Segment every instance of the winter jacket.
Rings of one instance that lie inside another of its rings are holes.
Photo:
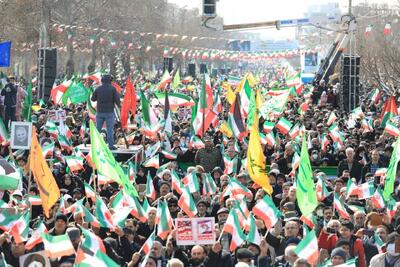
[[[2,92],[1,90],[1,95],[4,96],[4,105],[10,107],[14,107],[16,106],[17,94],[17,89],[16,85],[9,83],[3,88]]]
[[[97,101],[97,112],[102,113],[109,113],[114,111],[114,108],[115,104],[120,107],[120,96],[117,91],[112,85],[108,83],[105,83],[100,86],[96,88],[91,98],[92,101]]]
[[[390,265],[385,265],[385,261],[386,253],[382,253],[384,254],[378,254],[376,255],[371,259],[370,266],[377,267],[386,267]],[[392,267],[400,267],[400,258],[399,256],[397,260]]]

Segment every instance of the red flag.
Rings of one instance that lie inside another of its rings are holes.
[[[121,125],[123,128],[127,128],[128,118],[129,110],[133,116],[136,112],[136,95],[134,87],[130,79],[130,78],[127,79],[125,93],[121,109]]]

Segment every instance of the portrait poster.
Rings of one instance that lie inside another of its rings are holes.
[[[177,229],[177,233],[176,238],[177,245],[200,245],[215,244],[215,230],[214,232],[215,218],[213,217],[205,217],[203,218],[176,218],[175,223]]]
[[[44,251],[36,251],[38,252],[34,252],[27,254],[24,255],[19,258],[20,266],[23,267],[37,266],[46,267],[50,267],[51,265],[49,260],[48,257],[45,256]]]
[[[32,128],[32,123],[30,122],[19,122],[13,121],[11,125],[11,148],[14,149],[19,149],[26,150],[30,149],[31,144]]]

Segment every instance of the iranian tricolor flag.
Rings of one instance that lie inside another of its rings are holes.
[[[101,82],[101,78],[103,73],[99,71],[91,73],[90,74],[88,73],[83,76],[83,79],[88,80],[90,80],[94,83],[92,84],[97,84],[98,86]]]
[[[205,175],[204,173],[203,184],[203,195],[205,195],[209,196],[214,195],[217,191],[217,187],[213,178],[210,173],[206,173]]]
[[[268,145],[273,146],[277,145],[276,144],[276,139],[274,134],[271,130],[271,132],[267,133],[265,136],[266,141]]]
[[[58,137],[58,140],[60,144],[61,148],[69,152],[72,152],[73,148],[71,143],[69,139],[68,139],[63,135],[60,134]]]
[[[175,171],[171,171],[171,176],[172,190],[174,190],[180,195],[182,194],[183,184],[181,180]]]
[[[375,230],[374,235],[374,241],[376,242],[374,242],[378,250],[378,253],[383,253],[383,247],[385,244],[379,236]]]
[[[297,246],[294,251],[298,256],[299,258],[306,259],[310,264],[315,265],[316,265],[318,261],[319,253],[318,241],[315,232],[315,230],[311,230],[302,240]]]
[[[380,98],[380,94],[381,95],[379,90],[380,89],[376,88],[372,90],[369,96],[370,100],[374,103],[376,104],[376,102],[377,104]]]
[[[386,23],[384,29],[383,34],[384,32],[385,37],[386,36],[390,35],[392,31],[391,26],[391,24],[390,23]]]
[[[80,157],[74,156],[66,156],[64,157],[69,168],[72,173],[75,173],[81,170],[84,170],[83,161],[84,159]]]
[[[72,83],[72,79],[68,80],[64,80],[60,85],[53,85],[53,87],[51,91],[51,98],[54,104],[59,104],[61,101],[64,94],[70,86]]]
[[[187,188],[185,188],[182,192],[182,193],[178,201],[178,204],[181,209],[190,217],[188,218],[193,218],[196,216],[197,212],[196,204],[195,203],[191,194]]]
[[[300,128],[299,124],[295,124],[295,126],[289,131],[289,135],[292,140],[298,136],[300,132]]]
[[[33,206],[38,206],[42,205],[42,201],[39,195],[35,195],[33,196],[29,196],[28,199],[29,203]]]
[[[352,114],[354,119],[359,119],[365,116],[364,115],[364,114],[361,108],[362,107],[358,107],[352,110]]]
[[[134,163],[130,161],[128,165],[128,173],[130,181],[135,182],[135,177],[136,169],[134,164],[132,164]]]
[[[5,159],[1,158],[3,159],[0,159],[0,190],[16,190],[20,184],[22,178],[21,171],[12,164]]]
[[[340,135],[338,125],[335,123],[331,125],[329,129],[329,134],[333,141],[338,142],[340,142]]]
[[[141,252],[142,250],[145,254],[145,255],[149,254],[153,246],[154,242],[156,238],[156,233],[154,230],[145,242],[140,250]]]
[[[92,199],[93,203],[94,202],[96,198],[96,194],[94,190],[88,183],[84,182],[84,186],[85,192],[86,197]]]
[[[4,123],[2,119],[0,117],[0,143],[4,145],[6,142],[10,140],[10,137]]]
[[[13,236],[16,243],[21,243],[27,240],[29,231],[30,213],[31,212],[27,211],[17,220],[11,228],[9,233]]]
[[[100,197],[97,197],[95,203],[96,208],[94,214],[95,215],[99,222],[101,227],[110,228],[108,229],[113,229],[115,228],[114,223],[112,220],[112,215],[111,213],[103,201]]]
[[[167,85],[168,84],[172,81],[172,78],[170,74],[166,68],[165,70],[162,77],[161,78],[160,83],[158,85],[158,89],[161,90],[165,89],[165,88]]]
[[[179,107],[191,107],[195,104],[192,98],[191,97],[184,94],[178,93],[168,93],[168,98],[171,110],[175,110]],[[159,101],[161,105],[164,105],[166,96],[166,94],[164,93],[159,92],[155,92],[155,95]]]
[[[292,127],[292,123],[287,120],[286,119],[282,117],[278,122],[276,125],[276,126],[282,134],[286,135]]]
[[[387,121],[386,124],[384,131],[389,134],[397,138],[400,133],[400,131],[396,124],[395,124],[392,122],[391,121]]]
[[[241,195],[248,196],[252,195],[251,191],[237,180],[235,178],[231,178],[228,183],[228,189],[225,194],[227,195],[229,194],[232,196]]]
[[[292,170],[289,175],[292,175],[290,176],[294,177],[296,171],[300,164],[300,157],[297,152],[295,152],[292,159]]]
[[[37,245],[41,243],[42,243],[42,234],[44,233],[48,233],[48,231],[45,225],[41,220],[38,224],[38,226],[33,232],[25,245],[25,249],[27,250],[31,250],[32,249]]]
[[[263,125],[263,131],[264,133],[268,133],[273,130],[274,126],[275,128],[275,123],[270,121],[265,121]]]
[[[254,206],[252,211],[254,215],[262,219],[264,222],[267,229],[271,229],[276,223],[282,214],[281,213],[276,207],[271,198],[267,195]]]
[[[231,233],[232,237],[230,245],[230,251],[235,251],[236,248],[242,245],[242,243],[246,240],[246,236],[243,232],[241,228],[238,216],[235,208],[232,208],[230,212],[226,222],[222,231],[222,232],[226,232]]]
[[[350,216],[347,211],[344,205],[336,193],[334,195],[334,208],[338,213],[341,218],[346,219],[350,220]]]
[[[361,126],[364,130],[364,133],[371,132],[373,129],[372,119],[367,119],[363,118],[361,122]]]
[[[159,156],[158,154],[150,158],[143,163],[143,166],[146,168],[152,168],[150,167],[158,169],[160,167],[159,162]]]
[[[156,198],[156,192],[154,187],[153,180],[150,174],[150,172],[149,171],[147,175],[146,190],[146,197],[148,197],[153,200],[157,199]]]
[[[205,145],[202,141],[198,136],[194,135],[195,136],[192,136],[189,143],[189,147],[192,148],[196,149],[200,149],[205,147]]]
[[[174,228],[173,221],[168,208],[167,204],[165,200],[161,200],[158,202],[156,219],[157,229],[157,236],[164,240],[168,235],[170,231]]]
[[[370,36],[372,29],[373,26],[370,24],[366,27],[364,34],[366,38],[367,37]]]
[[[358,188],[354,181],[352,179],[348,179],[347,183],[346,194],[346,199],[347,199],[351,196],[358,195]]]
[[[378,187],[375,192],[371,199],[372,206],[377,209],[383,209],[385,206],[385,202],[382,194],[382,190]]]
[[[374,190],[375,190],[374,186],[374,182],[372,179],[371,181],[364,183],[360,185],[359,184],[358,191],[358,197],[361,199],[366,199],[372,197],[374,194]]]
[[[323,201],[329,194],[329,192],[326,187],[325,183],[322,177],[320,176],[318,176],[317,185],[316,183],[316,188],[317,198],[319,202]]]
[[[238,88],[240,89],[239,94],[241,106],[241,113],[243,118],[245,118],[248,116],[249,112],[250,105],[251,99],[252,91],[250,87],[249,81],[246,79],[244,83],[242,88]]]
[[[261,237],[256,224],[256,221],[252,213],[250,213],[248,217],[247,222],[248,230],[247,228],[248,234],[246,240],[247,242],[258,245],[259,246],[261,242]]]
[[[53,153],[55,145],[54,143],[51,143],[47,145],[42,148],[42,150],[44,158],[51,157],[53,157]]]
[[[45,127],[45,130],[53,137],[57,139],[58,137],[59,131],[57,126],[54,122],[47,120],[47,121],[44,127]]]
[[[386,122],[389,121],[390,121],[390,119],[396,116],[398,116],[398,110],[397,112],[396,102],[394,96],[390,96],[389,100],[386,102],[382,111],[381,118],[381,126],[382,128],[386,126]]]
[[[295,73],[295,74],[291,76],[286,78],[286,86],[290,88],[291,87],[296,87],[300,85],[301,85],[301,77],[299,72]]]
[[[313,229],[317,223],[318,223],[316,218],[314,214],[312,213],[307,216],[302,215],[300,218],[300,220],[304,222],[304,224],[308,226],[311,229]]]
[[[69,256],[75,253],[75,251],[70,239],[67,234],[62,235],[54,236],[47,234],[42,234],[42,239],[44,244],[45,254],[47,257],[52,258],[58,258],[64,256]]]
[[[224,170],[224,174],[229,174],[236,173],[237,169],[238,157],[236,156],[233,158],[229,158],[224,152],[223,157],[225,169]]]
[[[166,159],[175,160],[177,159],[177,154],[172,151],[167,151],[166,149],[162,149],[161,153],[163,154]]]
[[[336,121],[337,117],[335,113],[335,112],[332,111],[329,116],[326,124],[328,125],[326,126],[329,126]]]
[[[326,134],[324,133],[322,136],[321,150],[326,151],[327,147],[330,143],[330,142]]]
[[[81,230],[83,235],[85,238],[83,242],[83,245],[90,250],[95,253],[98,251],[102,251],[100,252],[106,253],[106,251],[105,247],[101,238],[89,230],[85,229],[84,227],[80,227]]]
[[[182,181],[184,185],[184,186],[188,187],[188,188],[191,194],[192,193],[199,192],[200,190],[200,188],[198,180],[196,171],[192,171],[192,172],[187,174],[183,179]]]

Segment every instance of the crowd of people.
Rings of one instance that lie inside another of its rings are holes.
[[[120,92],[112,85],[112,76],[103,75],[102,84],[95,84],[93,93],[88,100],[97,103],[96,126],[117,159],[124,168],[137,192],[135,205],[127,204],[132,210],[121,220],[107,227],[102,222],[99,203],[103,203],[113,218],[120,212],[120,198],[125,196],[123,187],[109,177],[103,177],[94,170],[93,162],[75,148],[81,144],[91,144],[89,125],[93,119],[87,103],[62,105],[51,101],[32,110],[32,121],[42,148],[54,144],[53,152],[45,155],[61,194],[60,200],[51,208],[49,217],[44,216],[42,205],[30,200],[42,193],[30,171],[28,151],[12,151],[3,139],[1,155],[21,170],[22,183],[18,190],[1,190],[0,243],[3,263],[14,266],[125,266],[163,267],[168,266],[272,267],[343,266],[375,267],[400,266],[400,225],[398,203],[400,198],[397,178],[389,200],[379,201],[379,193],[385,185],[385,175],[397,152],[395,146],[396,136],[388,133],[382,123],[384,107],[391,97],[382,91],[376,100],[367,95],[363,97],[359,106],[362,113],[341,109],[338,104],[338,88],[321,83],[314,86],[297,84],[297,88],[286,88],[288,76],[282,68],[276,75],[244,75],[254,93],[260,93],[263,104],[286,93],[288,96],[283,108],[272,116],[260,113],[259,129],[269,182],[273,191],[269,195],[248,175],[246,159],[249,134],[237,136],[228,119],[234,112],[230,108],[236,100],[230,101],[230,92],[237,98],[243,97],[244,83],[232,85],[225,76],[212,77],[211,84],[215,104],[220,98],[221,108],[217,117],[199,137],[193,134],[193,105],[201,101],[202,77],[182,84],[177,88],[167,85],[158,91],[184,94],[191,98],[190,104],[176,107],[172,111],[172,128],[170,132],[161,126],[155,134],[149,136],[143,121],[146,112],[142,105],[143,97],[147,98],[149,107],[160,121],[164,120],[165,103],[156,100],[157,81],[148,81],[142,76],[135,80],[137,111],[129,117],[128,127],[124,130],[113,109],[124,101],[125,89]],[[189,217],[211,217],[215,219],[215,243],[207,245],[177,245],[179,229],[164,220]],[[312,173],[318,204],[313,213],[304,215],[297,200],[297,174],[307,160],[312,164]],[[16,84],[14,77],[9,77],[8,83],[2,90],[5,108],[2,117],[7,128],[13,120],[22,120],[18,107],[26,95],[23,84]],[[48,236],[67,236],[74,250],[48,258],[48,265],[38,258],[31,257],[21,264],[21,258],[43,251],[47,256],[51,246]],[[134,158],[125,158],[116,152],[127,144],[132,145],[143,145],[145,154],[141,162],[134,166]],[[27,237],[21,239],[14,226],[17,220],[8,219],[7,214],[21,214],[28,210],[30,214]],[[63,109],[67,113],[62,130],[56,121],[58,134],[49,125],[48,110]],[[269,211],[264,209],[267,219],[252,212],[257,204],[271,199],[272,210],[277,210],[277,220],[272,220]],[[313,252],[315,247],[305,244],[311,234],[315,233],[318,245],[316,262],[299,249],[305,245],[305,251]],[[282,117],[291,123],[293,128],[299,124],[299,131],[294,134],[282,131],[277,125]],[[75,170],[64,159],[72,155],[82,158],[83,167]],[[58,138],[67,127],[70,131],[70,147],[65,147]],[[231,224],[238,215],[240,227],[232,230]],[[244,126],[249,119],[248,110],[241,113]],[[301,152],[303,139],[307,146],[308,159]],[[183,205],[186,199],[193,200],[194,206],[189,209]],[[397,128],[398,120],[395,114],[389,119]],[[338,170],[335,175],[326,175],[327,168]],[[162,203],[166,204],[168,216],[162,216]],[[154,166],[145,163],[152,159],[158,160]],[[231,125],[230,131],[223,130],[222,125]],[[168,223],[166,234],[159,229]],[[250,230],[255,225],[255,239]],[[37,232],[47,234],[38,238]],[[125,81],[118,81],[123,89]],[[366,185],[370,193],[364,193]],[[270,121],[274,127],[268,128]]]

